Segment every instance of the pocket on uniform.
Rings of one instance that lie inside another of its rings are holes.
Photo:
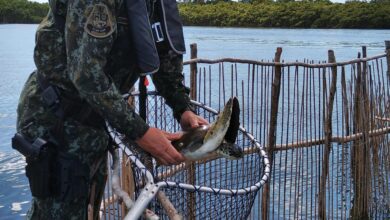
[[[83,163],[78,159],[68,154],[64,153],[60,153],[57,159],[57,170],[59,177],[59,181],[58,185],[60,190],[59,191],[61,200],[67,202],[73,201],[76,199],[82,200],[86,200],[89,192],[89,167]]]
[[[51,166],[50,162],[50,158],[46,157],[38,160],[37,161],[29,162],[28,163],[26,167],[26,175],[28,178],[31,191],[31,192],[33,196],[41,199],[46,198],[52,196],[52,183],[51,185],[52,178],[50,170]]]

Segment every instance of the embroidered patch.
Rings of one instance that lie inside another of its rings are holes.
[[[85,31],[92,36],[98,38],[104,38],[109,36],[114,32],[111,14],[108,9],[106,5],[102,4],[96,4],[93,9],[87,20],[85,27]]]

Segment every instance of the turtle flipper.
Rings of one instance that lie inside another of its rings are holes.
[[[224,108],[220,113],[217,118],[210,127],[204,139],[204,143],[206,143],[210,141],[212,141],[216,146],[211,149],[208,150],[212,151],[215,150],[223,141],[230,124],[230,120],[231,118],[234,100],[234,98],[230,98],[226,104]]]
[[[233,97],[232,100],[232,112],[231,114],[229,126],[225,136],[225,141],[229,143],[235,143],[238,135],[238,132],[240,124],[239,120],[240,114],[240,108],[238,100],[236,97]]]

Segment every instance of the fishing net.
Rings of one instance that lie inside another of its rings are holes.
[[[238,160],[231,160],[223,158],[214,158],[200,161],[183,163],[175,166],[158,166],[155,160],[149,156],[133,143],[109,127],[110,134],[122,151],[121,183],[123,187],[136,202],[125,218],[132,219],[141,214],[146,207],[162,219],[168,219],[175,215],[187,219],[246,219],[249,215],[258,191],[267,181],[269,173],[269,163],[265,152],[255,139],[244,128],[240,128],[236,143],[244,150],[245,156]],[[171,132],[180,131],[180,126],[174,118],[170,108],[166,106],[162,98],[149,93],[146,104],[147,120],[149,125]],[[102,217],[109,215],[112,220],[114,216],[122,219],[127,210],[114,202],[106,202],[110,198],[115,198],[110,191],[106,191]],[[215,120],[218,112],[198,102],[192,102],[196,107],[197,114],[211,122]],[[135,95],[133,104],[138,107],[138,97]],[[107,188],[112,184],[109,180]]]

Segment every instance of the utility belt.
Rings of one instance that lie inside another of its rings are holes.
[[[58,197],[63,201],[70,201],[77,198],[87,199],[88,194],[90,174],[88,166],[82,164],[80,160],[65,153],[63,147],[67,146],[63,138],[63,125],[64,119],[70,117],[82,124],[98,128],[103,128],[104,122],[100,115],[95,112],[90,106],[80,100],[77,102],[67,97],[56,87],[50,84],[36,71],[39,86],[42,91],[42,97],[47,107],[56,115],[57,119],[51,132],[51,134],[56,140],[59,146],[44,139],[39,137],[34,140],[30,140],[20,133],[16,133],[12,140],[12,147],[26,157],[27,166],[26,167],[26,176],[28,177],[31,191],[33,196],[42,199],[50,197]]]
[[[41,138],[32,141],[27,138],[21,133],[16,133],[12,140],[12,147],[17,150],[26,157],[27,166],[26,167],[26,175],[29,180],[30,189],[33,196],[42,199],[50,197],[58,197],[61,201],[68,202],[76,199],[87,199],[89,186],[89,168],[83,164],[76,158],[71,157],[63,152],[59,151],[57,146]]]

